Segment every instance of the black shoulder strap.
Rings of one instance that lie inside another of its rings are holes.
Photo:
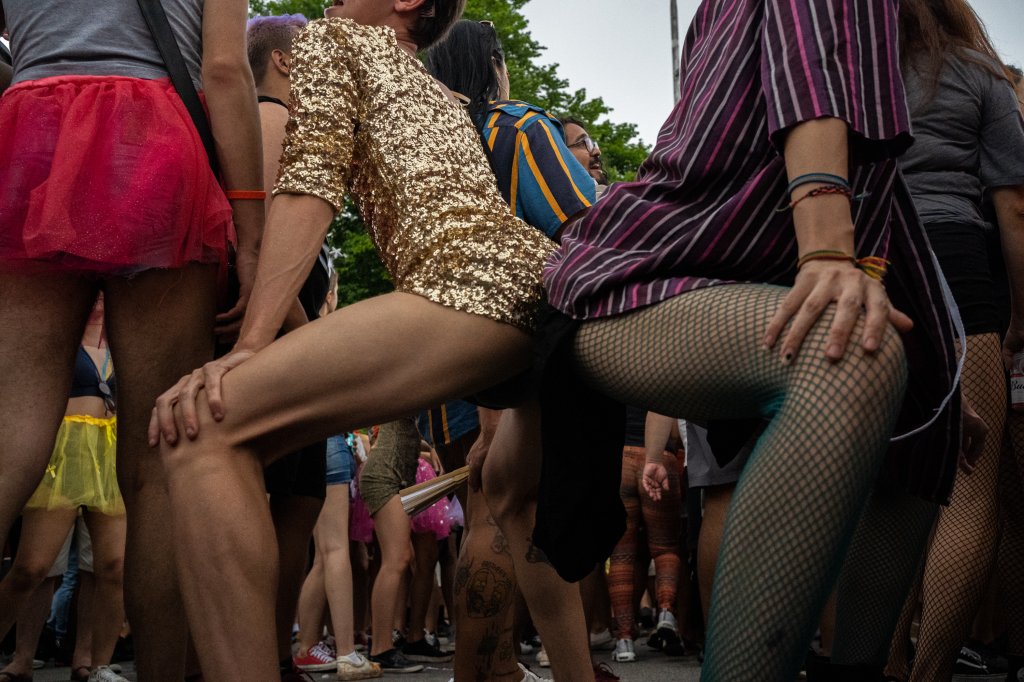
[[[219,167],[212,132],[205,112],[180,50],[165,12],[160,0],[138,0],[138,3],[170,76],[171,81],[189,113],[206,150],[211,167],[215,175],[219,176]]]

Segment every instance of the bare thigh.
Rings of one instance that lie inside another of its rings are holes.
[[[0,274],[0,378],[0,430],[4,435],[0,448],[0,545],[17,515],[36,487],[52,452],[54,439],[64,413],[77,349],[97,291],[97,284],[82,277],[53,273],[45,275]]]
[[[105,309],[112,354],[118,375],[118,477],[125,495],[130,498],[144,483],[144,471],[152,472],[161,478],[159,458],[147,443],[146,430],[153,405],[157,396],[185,374],[213,357],[216,280],[216,266],[192,265],[176,270],[149,270],[128,279],[120,278],[106,282]]]
[[[524,369],[528,363],[529,336],[521,330],[483,317],[456,311],[411,294],[393,293],[349,306],[284,336],[226,375],[223,384],[225,419],[214,423],[205,402],[205,394],[200,393],[200,442],[213,431],[226,441],[224,445],[252,450],[266,463],[301,445],[368,424],[394,420],[448,399],[462,397],[498,383]]]

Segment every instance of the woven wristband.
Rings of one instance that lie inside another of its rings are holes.
[[[857,261],[854,257],[841,251],[835,250],[816,250],[800,256],[797,262],[797,270],[801,268],[808,262],[821,260],[830,261],[848,262],[856,265]]]

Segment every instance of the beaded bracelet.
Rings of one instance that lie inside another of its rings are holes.
[[[262,190],[226,190],[225,195],[228,200],[257,200],[262,201],[266,199],[266,192]]]

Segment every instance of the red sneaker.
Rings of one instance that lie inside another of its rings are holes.
[[[336,661],[333,653],[322,642],[309,649],[306,655],[301,657],[297,656],[293,656],[293,663],[296,668],[305,672],[321,672],[332,671],[336,669]]]

